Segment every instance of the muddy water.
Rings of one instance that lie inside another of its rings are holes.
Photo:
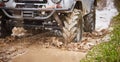
[[[116,16],[118,13],[117,9],[115,7],[113,2],[114,0],[105,0],[106,1],[106,3],[103,3],[104,2],[104,0],[101,0],[102,2],[101,2],[103,4],[103,6],[105,6],[105,7],[103,7],[103,9],[101,10],[98,9],[96,10],[96,31],[101,31],[102,29],[108,29],[109,28],[109,26],[112,19],[114,16]],[[101,4],[100,4],[101,5]],[[101,6],[100,7],[101,7]]]
[[[12,62],[79,62],[80,60],[80,59],[84,58],[86,53],[78,52],[69,51],[65,51],[54,48],[50,49],[52,48],[47,49],[45,48],[32,47],[28,49],[30,50],[29,51],[23,55],[20,56],[15,58]]]
[[[14,62],[79,62],[80,60],[81,59],[85,57],[86,53],[80,52],[70,51],[66,51],[54,48],[50,48],[48,49],[39,47],[31,46],[33,47],[29,47],[26,53],[20,56],[16,57],[11,61]],[[113,16],[115,16],[117,13],[117,11],[113,4],[113,0],[106,0],[107,4],[106,2],[106,7],[105,7],[101,10],[97,10],[96,13],[97,17],[95,18],[97,19],[96,22],[96,29],[97,31],[101,31],[103,29],[107,29],[109,26],[111,20]],[[96,42],[96,40],[94,39],[91,41]],[[37,37],[32,37],[35,38]]]

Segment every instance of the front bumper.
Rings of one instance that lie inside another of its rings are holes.
[[[2,10],[6,16],[10,17],[8,18],[19,19],[31,19],[35,20],[46,19],[50,18],[55,12],[59,11],[63,12],[61,11],[69,11],[69,9],[63,8],[58,9],[60,8],[53,9],[41,8],[2,8]],[[6,10],[10,10],[21,11],[40,11],[38,12],[45,11],[50,11],[50,14],[46,16],[42,17],[41,16],[33,17],[35,16],[31,17],[23,17],[23,15],[16,15],[18,16],[14,15],[10,15]]]

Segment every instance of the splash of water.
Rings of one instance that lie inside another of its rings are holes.
[[[103,10],[96,10],[96,31],[101,31],[103,29],[108,29],[111,21],[113,17],[117,15],[118,13],[118,12],[114,5],[113,0],[107,0],[107,3],[106,8],[105,6]]]

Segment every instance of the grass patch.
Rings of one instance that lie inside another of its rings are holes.
[[[113,25],[111,25],[115,28],[114,29],[111,34],[111,40],[109,42],[103,43],[100,44],[96,46],[90,51],[89,52],[86,57],[87,58],[85,58],[79,62],[120,62],[120,14],[118,15],[117,16],[113,18]]]

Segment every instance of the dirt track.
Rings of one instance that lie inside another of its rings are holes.
[[[32,47],[30,48],[29,48],[28,52],[25,54],[14,59],[13,62],[79,62],[81,58],[82,59],[85,55],[86,53],[79,52],[69,51],[62,50],[54,48],[49,48],[45,49],[47,48]]]
[[[37,31],[34,33],[38,35],[30,35],[32,34],[22,37],[8,37],[4,39],[0,39],[0,62],[10,62],[8,61],[17,62],[31,62],[29,61],[34,62],[79,62],[79,60],[83,58],[84,56],[85,58],[86,53],[94,46],[102,42],[103,41],[108,41],[110,39],[109,36],[109,29],[103,29],[98,32],[96,31],[92,33],[84,33],[83,36],[83,40],[81,42],[75,43],[69,43],[65,45],[63,41],[63,38],[58,36],[56,38],[56,35],[48,31],[44,32],[43,30],[43,32],[39,31]],[[99,16],[97,21],[98,23],[102,23],[100,24],[96,24],[99,25],[100,25],[100,27],[98,26],[97,28],[101,28],[101,26],[102,25],[103,28],[105,26],[103,25],[108,25],[110,24],[104,22],[107,21],[105,20],[109,21],[111,21],[105,18],[108,17],[107,16],[106,13],[108,12],[109,15],[110,10],[105,8],[103,12],[103,13],[102,12],[101,10],[100,13],[102,13],[100,16],[99,14]],[[103,15],[106,16],[106,17],[102,17],[102,19],[101,16],[101,15]],[[107,9],[109,11],[106,12]],[[100,22],[98,22],[99,20],[100,18]],[[33,32],[35,31],[30,31]],[[104,23],[106,24],[102,24]]]
[[[62,37],[58,37],[57,35],[57,37],[52,33],[48,31],[46,32],[40,32],[39,34],[35,35],[27,36],[19,38],[15,37],[8,37],[4,39],[0,39],[0,58],[1,62],[6,62],[11,61],[14,57],[15,59],[11,62],[27,62],[25,61],[29,59],[33,62],[34,61],[38,62],[39,61],[43,62],[43,61],[45,62],[50,61],[48,62],[52,61],[50,62],[56,62],[55,60],[59,60],[57,62],[67,62],[65,61],[74,62],[79,62],[79,60],[83,58],[84,57],[85,57],[86,52],[89,50],[95,45],[101,42],[98,41],[102,40],[103,37],[107,34],[108,34],[108,31],[106,30],[104,30],[100,32],[95,32],[91,34],[89,33],[84,33],[83,35],[84,37],[82,41],[77,43],[70,43],[66,45],[64,44],[63,39]],[[40,58],[35,58],[35,57],[39,57]],[[30,59],[33,58],[32,60]],[[24,61],[21,61],[22,60]]]

